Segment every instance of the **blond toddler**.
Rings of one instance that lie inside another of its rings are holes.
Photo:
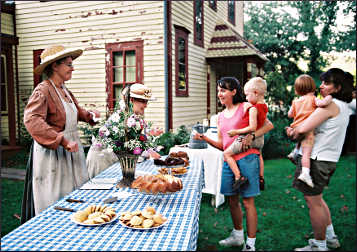
[[[227,132],[230,137],[238,135],[240,136],[223,152],[225,159],[235,176],[235,182],[233,186],[235,190],[247,183],[248,183],[248,179],[241,175],[238,165],[233,157],[234,155],[242,152],[242,139],[244,134],[252,133],[254,140],[251,147],[254,148],[261,149],[264,144],[264,135],[255,139],[254,132],[261,127],[262,127],[266,119],[268,108],[264,101],[264,97],[267,87],[266,81],[260,77],[254,77],[245,84],[244,91],[248,102],[244,102],[243,105],[244,115],[242,119],[242,123],[243,127],[239,129],[233,129]],[[264,188],[264,177],[263,179],[264,169],[262,156],[260,153],[260,187],[262,191]]]

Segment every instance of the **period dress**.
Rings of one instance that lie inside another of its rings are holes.
[[[62,87],[67,96],[71,102],[66,102],[61,96],[57,88],[51,80],[49,81],[59,98],[65,113],[65,124],[64,129],[60,134],[69,141],[73,141],[77,142],[79,148],[78,152],[70,152],[66,150],[60,145],[53,149],[53,143],[49,143],[45,141],[47,146],[52,146],[49,148],[38,142],[33,135],[34,140],[32,152],[32,162],[29,161],[27,169],[31,169],[26,176],[26,183],[30,185],[25,187],[24,195],[28,196],[26,201],[25,196],[23,202],[22,211],[30,215],[38,214],[64,196],[82,185],[89,180],[88,172],[86,167],[84,151],[79,137],[77,125],[78,115],[78,110],[75,101],[66,88]],[[33,197],[31,200],[31,182],[32,184],[32,193]],[[22,222],[26,221],[24,216],[22,216]],[[27,220],[33,216],[28,216]],[[82,109],[81,113],[85,115]],[[83,119],[83,115],[79,116]],[[87,120],[89,118],[87,114]],[[27,211],[25,205],[27,205]]]

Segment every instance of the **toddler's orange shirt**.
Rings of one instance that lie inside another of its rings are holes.
[[[292,102],[292,112],[294,120],[290,127],[294,128],[295,127],[302,123],[316,108],[315,100],[315,96],[313,95],[305,95],[300,97]]]

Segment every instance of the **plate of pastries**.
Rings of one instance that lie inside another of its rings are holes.
[[[160,159],[154,159],[154,164],[158,166],[171,167],[178,167],[182,166],[187,167],[189,166],[189,158],[186,152],[180,151],[178,152],[171,152],[164,160]]]
[[[154,207],[148,207],[143,210],[127,211],[120,214],[119,220],[120,224],[124,226],[129,228],[142,230],[159,228],[163,226],[167,222],[167,218],[165,217],[161,214],[156,211]]]
[[[187,169],[186,167],[182,166],[181,167],[169,168],[163,168],[165,167],[158,169],[158,171],[159,173],[164,174],[169,174],[169,169],[171,169],[171,175],[182,175],[186,174],[188,170]]]
[[[181,179],[171,175],[155,174],[157,175],[147,174],[149,175],[139,176],[132,182],[131,188],[138,189],[139,192],[149,194],[167,194],[174,193],[181,190],[183,186]]]
[[[84,209],[85,210],[80,210],[76,212],[71,216],[71,220],[75,223],[80,225],[89,226],[97,226],[110,223],[116,220],[119,216],[113,208],[109,206],[97,205],[91,205]]]

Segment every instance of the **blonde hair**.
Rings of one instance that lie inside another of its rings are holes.
[[[267,89],[267,84],[265,80],[263,78],[259,77],[255,77],[251,79],[245,84],[244,89],[245,90],[251,89],[252,90],[257,91],[259,95],[264,95],[266,93]]]
[[[315,92],[316,88],[315,82],[314,81],[312,77],[306,74],[301,74],[303,75],[298,76],[296,80],[295,79],[294,87],[297,94],[301,96],[313,92]]]

